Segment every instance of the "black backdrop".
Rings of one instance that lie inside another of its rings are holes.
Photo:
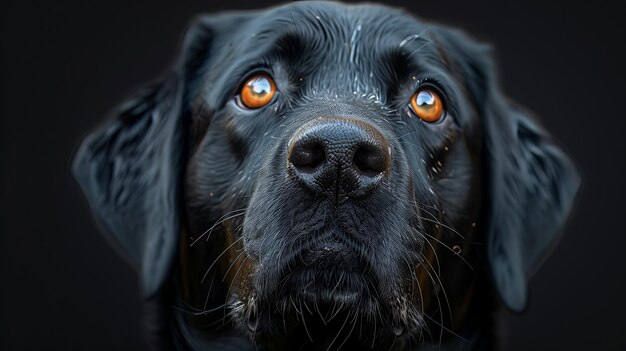
[[[1,26],[0,213],[0,350],[78,349],[83,350],[140,349],[138,277],[95,230],[82,198],[68,174],[68,163],[81,135],[95,126],[110,109],[143,83],[158,76],[173,62],[181,32],[194,14],[222,9],[264,7],[271,2],[232,0],[218,6],[208,1],[173,2],[139,1],[2,1]],[[584,174],[584,187],[575,213],[559,246],[531,282],[531,307],[523,316],[504,314],[514,350],[626,350],[626,267],[624,215],[625,118],[622,105],[626,97],[623,12],[597,1],[578,4],[534,0],[526,3],[435,0],[394,2],[425,18],[456,25],[495,45],[505,92],[540,115],[548,128],[576,160]]]

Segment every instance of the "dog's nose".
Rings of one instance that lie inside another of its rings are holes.
[[[327,117],[319,117],[298,129],[290,140],[288,146],[288,169],[291,175],[314,192],[326,195],[336,204],[340,203],[349,197],[363,196],[379,185],[390,172],[391,162],[391,149],[388,142],[380,131],[372,125],[362,120],[351,118]]]

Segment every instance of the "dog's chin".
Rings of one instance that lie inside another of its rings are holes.
[[[419,335],[420,323],[409,324],[394,319],[391,314],[399,315],[401,311],[393,308],[370,295],[366,288],[357,284],[350,289],[335,289],[328,286],[302,291],[297,288],[293,288],[293,295],[286,295],[276,302],[275,306],[280,306],[268,314],[256,316],[246,321],[247,335],[256,344],[266,346],[268,350],[310,350],[357,349],[391,349],[392,345],[400,346]],[[267,312],[268,309],[258,306]]]
[[[369,265],[358,260],[350,254],[325,254],[333,249],[321,247],[324,252],[312,251],[301,256],[301,264],[288,271],[283,277],[284,282],[279,289],[271,294],[271,299],[257,299],[254,307],[256,314],[248,314],[249,318],[246,322],[250,337],[259,343],[280,341],[280,349],[293,347],[298,348],[305,344],[310,345],[302,349],[332,349],[330,343],[336,339],[347,342],[350,347],[360,349],[375,347],[388,349],[388,343],[416,335],[421,324],[421,317],[415,309],[411,319],[400,320],[397,316],[407,315],[406,308],[399,301],[400,292],[390,293],[381,293],[379,282]],[[261,292],[258,296],[268,295]]]

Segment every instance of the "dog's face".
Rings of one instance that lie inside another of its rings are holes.
[[[403,347],[434,327],[449,322],[471,326],[468,315],[480,314],[490,280],[506,304],[515,310],[524,307],[526,274],[540,260],[568,212],[579,181],[569,160],[552,144],[543,130],[503,99],[497,89],[486,49],[459,33],[423,23],[400,11],[378,6],[348,6],[329,3],[295,4],[262,12],[225,14],[200,19],[187,35],[180,64],[169,78],[128,105],[113,126],[88,138],[73,168],[101,221],[140,266],[147,295],[155,294],[166,280],[176,282],[183,301],[203,313],[221,306],[219,322],[226,313],[238,332],[263,345],[276,348],[306,345],[327,348],[345,344],[362,347]],[[177,251],[179,265],[170,279]],[[202,316],[191,324],[203,325]]]
[[[225,254],[233,263],[228,281],[235,317],[255,324],[256,339],[266,334],[284,333],[283,317],[289,319],[289,326],[296,326],[298,318],[310,319],[308,329],[313,330],[334,312],[342,314],[334,319],[341,323],[347,318],[365,322],[367,328],[379,323],[379,335],[403,329],[417,331],[423,323],[417,277],[421,269],[430,269],[423,255],[427,239],[439,236],[437,226],[445,211],[447,224],[464,232],[458,234],[450,230],[440,240],[456,240],[460,245],[472,221],[477,223],[480,206],[480,130],[471,95],[465,94],[464,77],[455,75],[445,58],[446,54],[426,27],[409,16],[376,7],[347,8],[330,5],[322,7],[287,7],[264,15],[229,39],[239,44],[211,59],[216,63],[193,99],[196,130],[210,123],[208,128],[198,131],[187,167],[185,191],[192,251],[204,251],[215,242],[206,242],[207,230],[222,219],[217,236],[228,236],[218,248],[234,247]],[[307,317],[299,308],[317,310]],[[207,256],[206,264],[218,258]]]

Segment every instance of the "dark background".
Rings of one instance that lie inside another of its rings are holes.
[[[192,15],[230,8],[256,8],[268,5],[269,1],[227,1],[222,6],[203,1],[157,3],[153,0],[131,1],[2,1],[1,12],[0,225],[0,350],[74,349],[79,350],[139,349],[141,344],[139,325],[140,314],[137,275],[112,249],[93,226],[83,200],[67,171],[70,159],[80,137],[141,84],[155,78],[174,61],[181,34]],[[547,127],[582,168],[585,187],[560,244],[531,282],[531,305],[522,316],[504,314],[514,350],[626,350],[626,275],[625,204],[625,118],[622,105],[626,99],[623,11],[598,1],[584,3],[533,1],[521,3],[506,2],[421,0],[393,2],[422,17],[458,26],[495,45],[504,89],[514,99],[538,113]]]

